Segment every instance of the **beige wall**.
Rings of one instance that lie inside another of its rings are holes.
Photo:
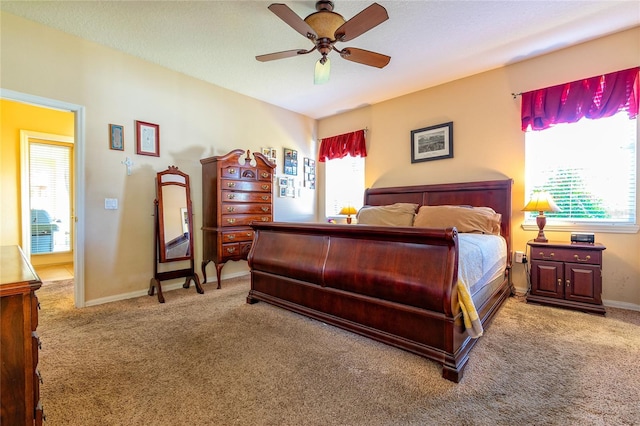
[[[202,217],[201,158],[224,154],[238,148],[259,152],[261,147],[275,147],[278,152],[278,174],[281,170],[283,147],[297,149],[300,158],[315,155],[316,147],[315,120],[221,88],[3,12],[0,16],[2,88],[14,91],[84,106],[86,118],[86,132],[84,136],[85,170],[84,216],[85,244],[84,286],[86,302],[107,300],[112,297],[138,294],[147,288],[153,271],[153,203],[155,196],[155,174],[173,164],[191,176],[197,271],[202,258],[201,236]],[[274,212],[276,220],[315,220],[316,192],[302,188],[300,198],[275,198]],[[135,155],[134,119],[160,125],[160,158]],[[124,125],[125,152],[110,150],[108,142],[109,123]],[[231,262],[223,269],[223,277],[247,272],[246,262]],[[119,210],[104,210],[104,198],[118,198]],[[121,163],[127,156],[135,163],[130,177]],[[215,281],[215,269],[211,263],[206,274]],[[15,238],[6,240],[0,235],[0,244],[16,244]]]
[[[513,99],[511,94],[632,67],[640,64],[640,27],[532,59],[448,83],[319,121],[317,134],[320,138],[368,127],[367,138],[366,185],[373,187],[513,178],[513,242],[515,250],[525,250],[527,241],[535,237],[535,233],[521,228],[524,217],[520,210],[524,204],[524,134],[520,129],[520,99]],[[604,256],[603,275],[603,297],[608,303],[640,309],[640,234],[596,233],[596,239],[607,246]],[[414,164],[410,162],[410,131],[449,121],[454,122],[454,158]],[[523,265],[515,265],[514,282],[519,291],[523,292],[527,287]],[[545,232],[550,239],[569,241],[569,235],[565,232]],[[323,178],[323,168],[321,163],[318,168],[320,183]]]

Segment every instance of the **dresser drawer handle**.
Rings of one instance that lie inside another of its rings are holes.
[[[230,224],[232,224],[236,222],[236,219],[234,218],[231,218],[227,219],[227,222]]]
[[[270,199],[269,198],[268,196],[262,196],[261,199],[266,201]]]
[[[235,198],[235,194],[228,194],[228,199],[233,199]]]
[[[568,278],[566,281],[566,286],[569,287],[570,287],[570,281]]]
[[[232,188],[235,187],[236,183],[234,182],[229,182],[228,181],[227,186]]]
[[[265,190],[271,189],[270,188],[270,186],[266,184],[264,184],[263,186],[262,184],[262,189]]]
[[[263,207],[260,209],[264,212],[268,212],[269,211],[269,207],[265,207],[267,206]]]
[[[236,238],[235,235],[231,234],[233,235],[227,235],[227,239],[230,240],[234,240]]]
[[[231,168],[229,169],[228,170],[228,174],[234,174],[236,173],[236,169],[232,168]]]
[[[231,248],[227,248],[227,253],[231,254],[235,252],[236,251],[235,247],[229,247]]]
[[[260,219],[264,222],[265,222],[269,221],[269,217],[263,217]]]
[[[562,286],[562,279],[560,278],[559,277],[557,281],[558,285],[558,286]]]
[[[544,259],[550,259],[554,258],[554,252],[552,252],[548,255],[550,256],[545,256],[544,252],[540,252],[539,255]]]
[[[228,206],[227,209],[228,212],[233,212],[235,211],[235,207],[231,206]]]
[[[588,255],[584,258],[580,258],[577,254],[575,255],[574,256],[575,260],[582,262],[585,262],[590,260],[590,255]]]
[[[265,178],[269,177],[269,173],[265,172],[262,172],[261,175],[264,179]]]
[[[248,237],[251,237],[252,235],[253,234],[249,232],[245,235]]]

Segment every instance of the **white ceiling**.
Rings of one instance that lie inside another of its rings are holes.
[[[456,0],[406,1],[377,1],[388,10],[389,20],[350,42],[336,44],[340,48],[349,46],[370,50],[391,56],[390,65],[380,69],[344,60],[334,52],[330,54],[332,70],[329,84],[313,85],[314,65],[320,55],[316,53],[264,63],[255,60],[256,55],[300,48],[308,49],[313,45],[266,8],[272,1],[2,1],[0,10],[44,24],[234,91],[317,119],[381,101],[546,53],[608,34],[640,25],[640,0],[612,1],[551,0],[491,1]],[[374,1],[336,0],[334,11],[349,19]],[[281,1],[303,18],[315,11],[315,1]]]

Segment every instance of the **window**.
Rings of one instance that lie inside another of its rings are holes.
[[[341,208],[347,206],[353,206],[357,211],[361,208],[363,204],[365,186],[364,179],[364,165],[365,159],[361,156],[356,157],[347,156],[340,159],[333,159],[325,162],[325,214],[327,218],[337,217]]]
[[[621,232],[634,232],[638,229],[636,225],[637,143],[637,119],[630,119],[624,111],[611,117],[594,120],[584,119],[572,124],[559,124],[546,130],[525,132],[525,166],[526,170],[525,195],[528,200],[534,190],[545,190],[550,193],[562,211],[545,213],[548,222],[545,229],[568,230],[592,230],[596,227],[617,229]],[[524,223],[535,226],[536,212],[527,212]]]
[[[31,254],[71,251],[71,207],[70,168],[72,156],[72,144],[44,142],[30,142],[29,147],[29,178],[31,221]]]

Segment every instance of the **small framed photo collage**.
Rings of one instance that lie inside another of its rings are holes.
[[[303,170],[304,176],[304,187],[311,189],[315,189],[316,181],[316,171],[315,160],[310,159],[305,157],[304,160],[304,166]]]
[[[297,151],[292,149],[284,148],[283,153],[284,151],[284,163],[283,167],[284,167],[283,171],[285,175],[298,176],[298,164]]]
[[[277,152],[275,148],[268,147],[264,148],[265,147],[261,148],[261,152],[271,163],[276,164],[277,164],[276,158],[277,156]]]
[[[285,197],[296,198],[296,191],[295,182],[294,178],[290,177],[279,177],[278,179],[279,197]]]

